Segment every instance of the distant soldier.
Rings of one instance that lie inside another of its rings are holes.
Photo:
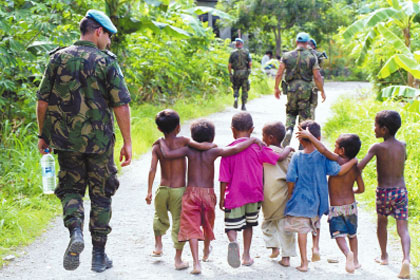
[[[317,87],[320,91],[324,102],[326,97],[324,91],[317,58],[312,53],[308,48],[309,35],[306,33],[298,33],[296,40],[297,48],[290,52],[285,53],[282,58],[280,64],[276,77],[275,84],[275,97],[279,99],[281,92],[279,86],[283,76],[284,71],[286,70],[285,79],[287,83],[286,126],[286,135],[282,146],[289,146],[297,116],[299,116],[299,123],[308,119],[312,119],[310,103],[312,89],[311,84],[313,76]]]
[[[101,272],[113,266],[112,262],[105,253],[106,238],[111,231],[110,225],[112,197],[118,189],[117,169],[114,162],[114,146],[115,142],[114,125],[114,113],[124,141],[120,154],[120,160],[126,159],[121,166],[129,165],[132,157],[132,148],[130,132],[130,109],[128,104],[131,98],[115,55],[105,49],[111,44],[111,36],[118,32],[110,19],[102,12],[90,9],[80,23],[81,38],[68,48],[53,50],[37,94],[37,116],[39,131],[38,150],[43,154],[45,148],[52,147],[58,156],[58,162],[60,167],[58,187],[55,191],[56,196],[62,201],[64,225],[70,232],[70,241],[64,254],[63,265],[66,270],[75,270],[80,264],[79,254],[84,250],[83,228],[85,216],[83,202],[87,187],[91,203],[89,228],[91,235],[93,248],[91,270]]]
[[[236,48],[231,54],[229,58],[228,70],[230,75],[230,79],[233,85],[234,95],[234,103],[233,107],[236,108],[238,107],[238,103],[239,91],[242,87],[242,105],[241,109],[245,111],[246,109],[245,105],[248,97],[248,93],[250,86],[248,78],[251,71],[252,61],[249,51],[243,47],[243,40],[239,38],[236,38],[235,41]],[[232,76],[232,68],[234,72]]]
[[[321,69],[322,69],[322,65],[324,60],[328,58],[325,52],[321,52],[317,51],[317,45],[316,41],[312,38],[311,37],[308,44],[309,48],[312,52],[318,59],[318,63]],[[318,102],[318,89],[315,85],[314,81],[312,81],[312,86],[311,107],[311,113],[314,120],[315,118],[315,112]],[[323,84],[324,82],[324,78],[322,75],[322,71],[321,74],[322,78]]]

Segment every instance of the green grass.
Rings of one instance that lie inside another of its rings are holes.
[[[333,107],[333,116],[328,121],[323,129],[326,136],[330,143],[334,143],[338,136],[342,133],[354,133],[358,134],[362,142],[362,148],[358,155],[359,160],[363,158],[370,146],[375,143],[382,141],[381,139],[376,139],[374,133],[374,121],[376,113],[382,110],[394,110],[400,113],[402,120],[402,126],[396,135],[396,138],[406,142],[408,159],[405,164],[405,180],[409,195],[409,228],[411,239],[411,259],[412,263],[417,269],[418,278],[420,275],[419,269],[420,259],[420,192],[419,188],[420,184],[420,179],[418,175],[420,171],[420,146],[418,146],[420,126],[420,114],[405,111],[401,104],[389,101],[381,103],[375,100],[375,96],[359,96],[361,97],[341,98]],[[375,213],[375,191],[377,184],[376,163],[373,159],[363,171],[363,178],[365,183],[366,189],[365,193],[357,196],[357,199],[367,206],[369,210]],[[391,222],[388,228],[398,239],[394,219],[390,219]]]
[[[42,195],[41,182],[40,154],[37,149],[37,128],[35,120],[25,125],[23,120],[19,122],[5,122],[0,135],[0,189],[0,268],[4,263],[3,258],[9,254],[17,255],[20,247],[28,245],[45,230],[51,219],[61,213],[61,204],[54,195]],[[135,105],[131,103],[132,117],[132,130],[133,154],[135,158],[148,151],[154,141],[161,136],[154,122],[154,118],[157,112],[166,108],[172,108],[180,114],[181,120],[185,120],[203,116],[222,110],[233,101],[231,89],[222,88],[217,95],[189,97],[178,101],[171,105],[165,104],[154,105],[150,104]],[[261,82],[254,82],[250,94],[250,100],[264,93],[272,93],[268,88],[267,82],[256,77]],[[115,149],[115,157],[117,161],[122,140],[117,130],[117,141]],[[58,171],[58,163],[55,167]]]

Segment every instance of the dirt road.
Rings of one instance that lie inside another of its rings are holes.
[[[255,259],[255,264],[250,267],[231,268],[226,260],[228,242],[223,230],[223,213],[217,209],[215,229],[216,239],[212,244],[213,250],[209,263],[202,263],[203,274],[197,278],[189,274],[190,269],[176,272],[173,268],[174,251],[169,236],[164,236],[164,256],[159,259],[150,257],[153,247],[153,234],[152,225],[154,209],[144,202],[147,190],[147,177],[151,154],[147,153],[137,160],[129,167],[124,169],[120,177],[121,184],[113,202],[113,217],[111,223],[113,230],[109,238],[107,252],[114,262],[115,267],[101,274],[90,271],[91,244],[86,222],[85,233],[86,247],[81,256],[81,265],[75,272],[65,271],[62,267],[62,257],[68,242],[68,234],[62,223],[61,218],[57,218],[46,232],[29,247],[22,249],[25,253],[0,271],[0,279],[169,279],[279,279],[396,279],[401,258],[400,245],[394,241],[390,243],[390,255],[391,265],[381,266],[375,263],[374,258],[380,253],[376,238],[375,217],[361,208],[359,218],[359,245],[361,268],[353,276],[344,272],[344,258],[333,240],[329,239],[328,226],[324,216],[321,233],[321,249],[322,261],[310,264],[308,273],[298,272],[294,267],[299,264],[299,257],[292,258],[290,268],[281,267],[277,262],[269,259],[269,251],[265,248],[260,227],[255,228],[251,254]],[[248,104],[248,110],[253,116],[256,136],[260,137],[263,124],[273,120],[285,121],[284,96],[279,102],[271,95],[254,100]],[[330,115],[330,107],[339,95],[357,94],[359,89],[369,87],[366,83],[326,83],[327,102],[319,105],[317,112],[317,119],[322,125]],[[230,122],[233,114],[237,111],[229,107],[225,111],[208,116],[216,125],[216,136],[215,143],[222,146],[231,142]],[[192,263],[192,259],[187,245],[184,252],[184,259]],[[182,134],[189,136],[189,122],[182,125]],[[327,263],[327,258],[335,258],[340,261],[336,264]],[[218,193],[217,174],[215,179],[216,193]],[[89,202],[85,206],[88,212]],[[297,145],[294,140],[291,145]]]

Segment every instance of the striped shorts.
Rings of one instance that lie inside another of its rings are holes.
[[[259,213],[261,206],[262,202],[255,203],[249,203],[237,208],[229,209],[225,209],[225,233],[231,230],[240,231],[249,227],[258,226]]]

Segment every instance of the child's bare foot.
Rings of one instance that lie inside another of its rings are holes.
[[[345,268],[348,273],[354,273],[355,269],[354,261],[354,257],[353,252],[348,252],[348,253],[346,257],[346,263]]]
[[[189,273],[193,274],[198,275],[196,274],[201,274],[201,266],[200,262],[195,263],[193,265],[193,270]]]
[[[252,258],[246,258],[248,259],[243,259],[242,264],[242,265],[246,266],[250,266],[253,265],[254,261]]]
[[[270,256],[268,257],[272,258],[276,258],[278,257],[280,252],[279,253],[279,248],[272,248],[272,252]]]
[[[155,249],[152,253],[152,257],[161,257],[163,254],[162,250],[158,251]]]
[[[308,263],[303,263],[299,266],[295,268],[301,272],[307,272],[308,270]]]
[[[358,261],[354,260],[354,266],[356,270],[361,268],[361,265]]]
[[[175,264],[175,269],[178,270],[182,270],[188,268],[189,266],[188,262],[185,262],[181,260],[179,260],[177,261],[176,259]]]
[[[283,266],[285,267],[289,267],[290,265],[290,257],[283,257],[278,263]]]
[[[212,250],[212,246],[208,246],[210,247],[206,250],[206,248],[204,248],[203,252],[203,256],[202,260],[203,262],[207,262],[209,261],[209,257]]]
[[[409,279],[410,277],[410,262],[408,260],[404,260],[402,264],[401,270],[398,276],[398,278],[403,279]]]
[[[316,262],[321,260],[321,257],[318,249],[312,249],[312,255],[311,260],[312,262]]]
[[[388,265],[389,263],[388,258],[388,254],[386,254],[385,257],[381,257],[383,256],[375,258],[375,261],[378,263],[382,265]]]

